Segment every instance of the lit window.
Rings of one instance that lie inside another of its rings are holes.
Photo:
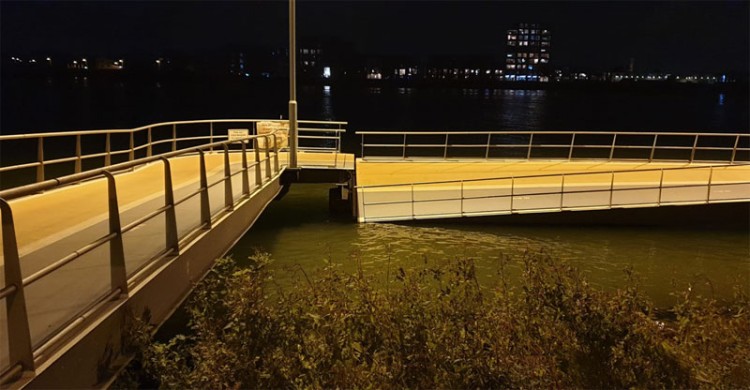
[[[331,68],[327,66],[323,68],[323,77],[326,78],[330,78],[331,76]]]

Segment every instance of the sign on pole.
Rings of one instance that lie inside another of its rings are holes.
[[[249,130],[247,129],[228,129],[228,140],[230,141],[234,141],[246,138],[249,136]]]

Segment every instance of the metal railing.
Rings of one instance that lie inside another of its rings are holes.
[[[279,162],[280,149],[276,133],[254,135],[256,120],[211,120],[162,123],[129,130],[119,130],[0,136],[0,141],[30,139],[39,145],[37,162],[4,166],[3,171],[33,168],[37,170],[37,182],[0,191],[0,213],[2,217],[2,239],[5,282],[0,291],[0,300],[6,304],[8,339],[8,365],[0,368],[0,384],[9,382],[25,371],[33,371],[45,358],[47,352],[78,329],[82,323],[108,303],[127,294],[132,284],[147,277],[163,260],[178,255],[181,247],[188,244],[202,230],[211,228],[213,221],[222,214],[231,211],[280,174],[283,169]],[[83,181],[105,177],[107,184],[108,232],[27,276],[23,277],[13,213],[9,200]],[[82,257],[109,246],[109,272],[111,279],[105,293],[86,303],[83,310],[70,315],[60,324],[35,337],[31,331],[25,290],[69,264],[81,261]],[[163,165],[163,205],[125,225],[119,208],[116,173],[159,162]],[[164,216],[164,246],[135,269],[128,270],[123,236],[159,216]],[[306,127],[299,129],[314,134],[306,137],[324,144],[307,150],[338,152],[340,148],[340,134],[345,131],[346,122],[298,121]],[[170,158],[198,155],[198,188],[176,199]],[[55,137],[75,137],[75,156],[45,160],[44,140]],[[197,202],[200,223],[180,233],[175,209],[186,202]],[[235,140],[228,140],[227,134],[219,134],[215,127],[219,124],[253,124],[251,135]],[[47,179],[44,172],[45,165],[75,161],[75,173],[54,179]],[[87,154],[82,153],[82,138],[102,134],[106,139],[104,151]],[[210,182],[206,163],[207,155],[223,155],[223,171],[218,179]],[[178,137],[178,127],[187,125],[207,126],[209,134]],[[210,205],[209,190],[223,185],[223,206],[213,211]],[[105,157],[104,166],[83,170],[81,161],[97,157]],[[129,141],[126,148],[114,149],[111,137],[124,133]],[[165,127],[172,129],[164,140],[153,137]],[[178,150],[178,143],[209,141]],[[146,142],[136,144],[135,135],[139,132],[146,134]],[[113,163],[112,156],[127,155],[126,161]],[[233,178],[240,182],[239,198],[233,188]],[[241,162],[231,163],[231,156],[241,155]],[[168,145],[166,152],[157,152],[158,145]],[[146,155],[141,157],[137,155],[140,150]],[[239,163],[240,169],[231,168]]]
[[[406,159],[424,157],[448,159],[453,158],[515,158],[526,159],[539,158],[572,159],[639,160],[651,160],[724,161],[729,162],[750,161],[750,134],[724,133],[633,132],[547,131],[474,131],[424,132],[358,131],[361,138],[361,158],[372,157],[371,150],[380,151],[375,156]]]
[[[35,169],[35,182],[41,182],[50,178],[64,176],[71,173],[80,173],[90,169],[109,166],[116,162],[133,161],[140,158],[199,145],[206,142],[211,143],[228,139],[228,129],[247,130],[250,135],[257,134],[257,122],[285,122],[287,121],[257,119],[222,119],[210,120],[180,121],[157,123],[130,129],[75,131],[36,133],[12,135],[0,135],[0,147],[3,153],[3,157],[0,175],[7,175],[2,187],[7,188],[20,182],[25,184],[26,170]],[[347,122],[299,120],[298,136],[301,150],[329,152],[341,152],[341,134],[346,132]],[[22,178],[7,179],[8,173],[18,173]],[[61,167],[55,172],[49,172],[49,166]],[[62,155],[51,157],[52,152],[59,154],[63,151]],[[33,160],[27,161],[28,156],[36,156]],[[90,153],[86,149],[94,149]]]
[[[744,172],[750,172],[747,165],[728,164],[703,166],[576,173],[511,176],[462,180],[434,181],[397,184],[356,186],[360,198],[362,222],[367,222],[512,214],[518,213],[608,209],[623,207],[636,207],[741,202],[750,202],[750,180],[722,180],[716,177],[717,170],[743,170],[744,177],[748,177]],[[704,173],[705,177],[696,182],[695,178],[677,180],[665,176],[681,173],[696,174]],[[717,192],[717,188],[740,190],[740,196],[727,196]],[[387,214],[371,211],[368,218],[368,208],[383,208]],[[656,174],[651,180],[643,181],[643,176],[648,173]],[[439,212],[430,212],[428,205],[438,208]],[[627,176],[631,176],[631,180],[616,180]],[[372,201],[372,197],[385,199]],[[627,199],[628,194],[637,199]],[[634,175],[638,175],[637,180],[632,180]],[[544,182],[550,178],[554,182]],[[693,193],[683,192],[692,189]]]

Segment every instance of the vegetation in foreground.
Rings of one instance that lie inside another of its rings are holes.
[[[125,373],[118,386],[129,386],[148,376],[163,388],[500,388],[512,387],[658,388],[750,387],[750,317],[747,298],[739,288],[733,303],[721,303],[695,295],[690,288],[680,294],[680,301],[670,312],[657,318],[652,306],[640,293],[633,277],[626,289],[607,293],[591,287],[578,271],[543,254],[525,254],[522,279],[510,285],[503,277],[503,263],[497,267],[501,282],[489,289],[479,285],[471,259],[457,259],[440,265],[394,270],[386,287],[360,272],[349,275],[329,266],[310,280],[306,274],[299,286],[269,295],[268,255],[259,253],[252,257],[253,267],[239,269],[232,260],[223,259],[197,288],[189,305],[191,335],[179,335],[166,342],[152,342],[143,321],[133,327],[132,339],[140,369]]]

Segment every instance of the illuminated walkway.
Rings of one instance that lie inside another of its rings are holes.
[[[357,214],[360,222],[391,221],[421,219],[432,219],[512,214],[596,210],[630,207],[652,207],[672,205],[690,205],[735,202],[747,202],[750,198],[750,165],[700,164],[653,162],[541,161],[400,161],[357,161]]]

